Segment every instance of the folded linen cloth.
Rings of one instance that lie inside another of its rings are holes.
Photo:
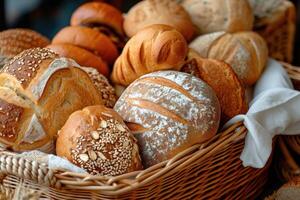
[[[267,67],[259,80],[255,86],[254,91],[254,98],[250,103],[250,108],[246,115],[238,115],[225,124],[224,129],[238,121],[244,120],[244,124],[248,131],[245,141],[245,145],[240,158],[242,160],[245,167],[250,166],[256,168],[263,168],[268,160],[272,151],[272,138],[276,135],[282,134],[283,135],[291,135],[300,134],[300,92],[294,90],[290,79],[280,63],[272,59],[269,59]]]

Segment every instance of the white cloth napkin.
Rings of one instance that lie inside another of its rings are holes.
[[[238,121],[244,120],[244,124],[247,128],[248,132],[245,141],[245,145],[242,153],[240,157],[245,167],[250,166],[256,168],[260,168],[264,167],[269,158],[272,151],[272,138],[276,135],[282,134],[283,135],[291,135],[300,134],[300,92],[294,90],[291,81],[286,72],[278,62],[272,59],[269,59],[268,65],[254,89],[254,99],[251,101],[249,110],[246,115],[240,115],[235,117],[225,124],[224,129]]]

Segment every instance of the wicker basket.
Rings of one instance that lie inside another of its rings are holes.
[[[291,2],[286,0],[277,10],[268,17],[257,19],[255,23],[254,30],[260,34],[267,41],[270,53],[270,56],[278,60],[286,62],[291,63],[293,56],[293,49],[295,33],[295,23],[296,17],[295,6]]]
[[[262,190],[268,178],[268,169],[270,165],[271,158],[263,169],[256,169],[249,167],[243,167],[240,158],[239,158],[244,146],[244,142],[247,131],[241,122],[232,126],[223,132],[218,134],[211,140],[203,144],[194,146],[182,152],[172,159],[161,163],[144,170],[113,177],[94,176],[63,171],[56,171],[48,169],[45,164],[40,164],[35,161],[27,160],[13,153],[4,150],[0,151],[0,189],[4,187],[6,191],[10,191],[16,188],[19,182],[23,182],[26,187],[38,191],[42,193],[42,197],[54,199],[254,199]],[[287,69],[292,78],[296,77],[297,69],[287,65]]]

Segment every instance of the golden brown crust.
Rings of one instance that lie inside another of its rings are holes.
[[[62,43],[71,44],[87,50],[94,53],[95,55],[100,56],[104,60],[110,64],[114,64],[113,63],[118,56],[118,52],[117,48],[113,43],[107,36],[96,30],[91,28],[86,27],[72,26],[71,26],[63,28],[60,32],[58,32],[52,41],[53,44],[57,44]]]
[[[138,153],[138,149],[135,138],[133,136],[129,131],[122,119],[116,112],[103,106],[91,106],[73,113],[68,120],[59,133],[56,145],[56,151],[57,155],[65,158],[88,171],[88,173],[113,176],[142,169],[140,157]]]
[[[131,37],[144,28],[150,25],[157,24],[163,24],[171,26],[178,30],[186,39],[186,40],[190,41],[194,35],[195,29],[188,14],[181,5],[179,5],[176,1],[170,0],[145,0],[138,3],[130,9],[128,13],[125,18],[124,25],[124,29],[127,35]]]
[[[0,56],[12,57],[18,54],[27,49],[38,47],[44,47],[50,43],[50,41],[45,37],[38,33],[34,31],[29,29],[24,29],[19,28],[15,29],[11,29],[0,32]]]
[[[112,74],[112,81],[117,84],[126,86],[133,82],[134,80],[143,75],[155,71],[171,69],[175,70],[179,70],[184,62],[188,48],[187,49],[187,44],[183,36],[177,31],[173,28],[169,26],[165,25],[152,25],[142,30],[128,41],[122,53],[117,60],[114,66]]]
[[[199,56],[194,50],[190,50],[188,55],[186,64],[183,66],[182,71],[189,73],[201,79],[211,86],[215,92],[219,100],[221,108],[222,113],[221,118],[223,123],[235,116],[239,114],[243,114],[247,112],[247,104],[245,96],[245,90],[242,84],[235,73],[230,66],[224,62],[212,59],[204,59]]]
[[[101,58],[86,50],[82,48],[69,44],[51,44],[46,47],[50,49],[62,56],[74,59],[79,65],[87,67],[92,67],[96,69],[102,74],[106,76],[108,76],[109,72],[109,69],[107,65]]]
[[[83,25],[94,24],[103,24],[108,26],[114,29],[119,35],[123,35],[123,17],[121,12],[112,6],[108,4],[99,2],[89,2],[91,3],[86,3],[79,7],[73,14],[71,18],[71,26]]]

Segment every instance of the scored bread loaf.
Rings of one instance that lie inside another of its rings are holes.
[[[189,73],[199,78],[208,84],[215,92],[219,100],[222,112],[221,117],[222,124],[223,124],[233,117],[239,114],[243,114],[247,112],[247,101],[245,95],[245,90],[242,84],[233,70],[227,63],[220,61],[212,59],[205,59],[200,57],[194,50],[190,49],[187,58],[187,60],[182,69],[183,72]]]
[[[247,0],[183,0],[182,3],[183,6],[187,11],[190,15],[193,22],[196,26],[201,34],[215,32],[220,31],[231,32],[244,31],[248,31],[252,30],[254,19],[253,13],[251,8]]]
[[[187,44],[183,36],[177,31],[173,28],[169,26],[165,25],[152,25],[142,30],[129,40],[125,46],[121,55],[117,59],[113,69],[112,76],[112,81],[116,84],[127,86],[139,77],[145,74],[156,71],[162,70],[166,70],[170,69],[179,70],[184,62],[188,49]]]
[[[114,108],[127,123],[128,127],[133,131],[134,135],[138,140],[143,163],[145,167],[148,167],[171,158],[192,145],[206,141],[215,135],[218,129],[220,117],[220,106],[217,98],[213,90],[205,83],[199,79],[189,74],[175,71],[160,71],[145,75],[135,81],[126,89],[118,100]]]
[[[190,44],[190,48],[194,49],[201,56],[205,58],[210,58],[219,60],[224,61],[230,65],[243,83],[248,86],[252,85],[257,81],[264,69],[266,65],[268,56],[268,50],[267,45],[263,38],[256,33],[252,32],[243,32],[233,33],[218,32],[204,35],[197,38]]]
[[[57,132],[63,125],[71,113],[86,106],[97,104],[102,104],[102,99],[89,77],[87,73],[82,70],[79,65],[69,59],[61,58],[56,54],[48,49],[35,48],[24,51],[15,57],[5,65],[0,75],[0,145],[16,151],[21,151],[37,149],[47,152],[51,152]]]
[[[97,106],[91,106],[75,112],[70,116],[66,123],[59,132],[56,147],[56,152],[58,156],[63,157],[82,168],[93,174],[114,176],[142,169],[141,161],[136,140],[125,124],[122,119],[115,111],[104,106],[99,105]]]
[[[174,0],[145,0],[138,3],[131,8],[128,13],[125,17],[124,24],[124,29],[127,35],[131,37],[144,28],[150,25],[157,24],[163,24],[168,25],[173,27],[183,35],[186,39],[186,40],[190,41],[194,35],[195,29],[190,18],[188,14],[181,5]]]

